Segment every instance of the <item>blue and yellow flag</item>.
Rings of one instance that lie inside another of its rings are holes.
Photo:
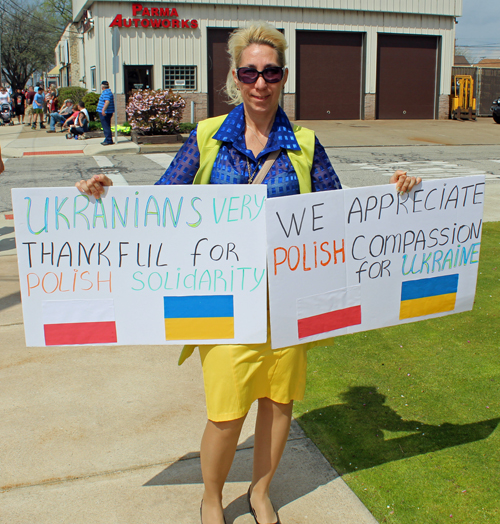
[[[230,339],[234,339],[234,311],[232,295],[209,295],[205,296],[174,296],[164,297],[164,312],[166,340],[189,340]]]
[[[459,274],[454,274],[437,277],[428,278],[403,282],[401,292],[400,319],[405,319],[418,317],[443,312],[453,311],[455,307],[456,297],[458,286]]]

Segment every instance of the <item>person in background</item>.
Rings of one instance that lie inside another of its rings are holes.
[[[69,128],[77,122],[78,114],[79,116],[80,111],[77,104],[77,106],[73,108],[73,113],[63,122],[61,132],[63,132],[67,129],[69,132]],[[68,138],[68,133],[67,136]]]
[[[52,133],[56,132],[55,126],[57,122],[59,124],[62,126],[65,122],[73,113],[73,103],[71,99],[66,99],[62,108],[58,111],[53,111],[50,115],[50,128],[46,133]]]
[[[25,96],[21,88],[17,88],[15,93],[13,97],[14,107],[14,111],[20,125],[24,124],[25,112]]]
[[[11,102],[11,98],[5,86],[2,86],[0,89],[0,106],[3,104],[9,104],[9,106]]]
[[[33,102],[35,94],[33,86],[29,86],[27,91],[25,94],[25,114],[28,118],[29,121],[24,124],[26,125],[32,126],[33,110]]]
[[[0,175],[4,170],[5,169],[4,165],[1,155],[1,146],[0,149]]]
[[[53,112],[57,112],[58,106],[58,101],[57,97],[55,93],[51,93],[49,97],[48,107],[49,115],[49,119],[46,121],[49,122],[50,116]]]
[[[80,112],[82,112],[84,113],[88,123],[90,120],[88,111],[85,107],[85,103],[82,101],[80,101],[78,105],[80,110]]]
[[[84,101],[80,101],[76,108],[73,109],[73,112],[62,125],[62,132],[66,126],[68,129],[72,126],[78,126],[78,122],[79,114],[82,113],[85,115],[87,122],[87,128],[86,132],[88,131],[88,127],[89,117],[88,111],[85,107]],[[67,138],[72,138],[72,136],[67,136]]]
[[[46,90],[44,94],[45,99],[44,101],[44,105],[43,110],[44,108],[42,122],[45,123],[49,123],[50,117],[50,109],[49,109],[51,98],[51,94],[52,94],[50,90]]]
[[[51,85],[50,88],[48,100],[47,104],[46,123],[50,123],[50,114],[53,112],[57,111],[58,105],[58,95],[55,86]]]
[[[75,138],[84,139],[86,138],[84,134],[89,131],[88,122],[88,112],[85,108],[85,104],[82,100],[78,105],[79,109],[79,113],[74,122],[69,128],[70,133],[68,133],[67,138]]]
[[[40,129],[45,129],[45,125],[43,123],[43,115],[45,99],[43,87],[39,87],[37,92],[34,97],[33,102],[33,113],[34,117],[32,126],[32,129],[36,129],[36,125],[38,117],[40,118]]]
[[[97,109],[103,129],[105,138],[101,145],[112,145],[113,143],[111,127],[111,123],[112,117],[115,111],[114,100],[113,94],[107,81],[102,81],[101,85],[102,91],[97,105]]]

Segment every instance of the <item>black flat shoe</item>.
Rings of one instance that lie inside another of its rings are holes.
[[[256,513],[251,504],[250,495],[251,497],[251,486],[250,486],[247,493],[247,497],[249,509],[250,514],[252,515],[254,519],[256,524],[260,524],[259,523],[257,519]],[[273,509],[275,512],[277,519],[277,521],[273,524],[281,524],[281,523],[278,512],[274,509],[274,505],[273,504]]]

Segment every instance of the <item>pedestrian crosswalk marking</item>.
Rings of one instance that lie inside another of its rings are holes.
[[[142,155],[145,157],[161,166],[165,169],[167,169],[174,158],[174,157],[168,154],[162,153],[158,153],[156,154],[150,154]]]
[[[108,157],[104,156],[99,156],[95,155],[97,156],[93,156],[94,160],[95,160],[99,167],[103,168],[110,167],[114,167],[114,165]]]
[[[127,186],[129,185],[127,181],[119,171],[106,171],[105,174],[113,181],[113,185],[116,186]]]
[[[128,182],[118,170],[107,170],[107,168],[111,168],[115,166],[108,157],[99,155],[95,155],[97,156],[92,156],[100,168],[105,169],[104,174],[112,180],[114,186],[129,186]]]
[[[432,178],[452,178],[473,175],[485,175],[486,180],[500,180],[500,175],[495,175],[489,172],[483,170],[467,168],[458,164],[444,161],[416,161],[414,162],[406,161],[401,162],[373,163],[354,163],[350,166],[386,176],[391,176],[398,169],[406,170],[410,174],[414,176],[420,176],[427,179]],[[500,162],[500,160],[492,160],[495,162]]]

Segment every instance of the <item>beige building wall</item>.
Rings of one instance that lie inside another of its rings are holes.
[[[285,103],[291,110],[296,91],[296,54],[295,35],[297,30],[365,32],[364,93],[364,118],[374,118],[377,71],[377,33],[421,34],[440,37],[437,107],[441,116],[451,90],[451,71],[454,53],[455,26],[454,17],[461,14],[462,0],[285,0],[255,0],[248,2],[223,0],[213,4],[195,3],[182,0],[175,3],[179,19],[198,20],[198,29],[120,28],[119,70],[116,76],[116,93],[123,93],[124,87],[123,65],[152,65],[152,83],[154,89],[163,88],[163,65],[197,65],[197,90],[184,92],[178,90],[189,102],[184,116],[189,121],[190,100],[196,100],[196,114],[205,116],[208,90],[207,28],[238,27],[246,24],[248,20],[266,20],[284,31],[289,44],[286,56],[290,74],[285,90]],[[74,11],[76,18],[83,8],[91,10],[95,28],[84,34],[85,68],[86,87],[90,89],[91,68],[95,67],[97,91],[102,80],[107,79],[114,91],[114,78],[112,66],[112,30],[109,26],[117,14],[122,14],[124,18],[132,18],[132,1],[110,1],[86,2],[74,0]],[[157,2],[142,2],[143,7],[175,6],[171,4]]]

